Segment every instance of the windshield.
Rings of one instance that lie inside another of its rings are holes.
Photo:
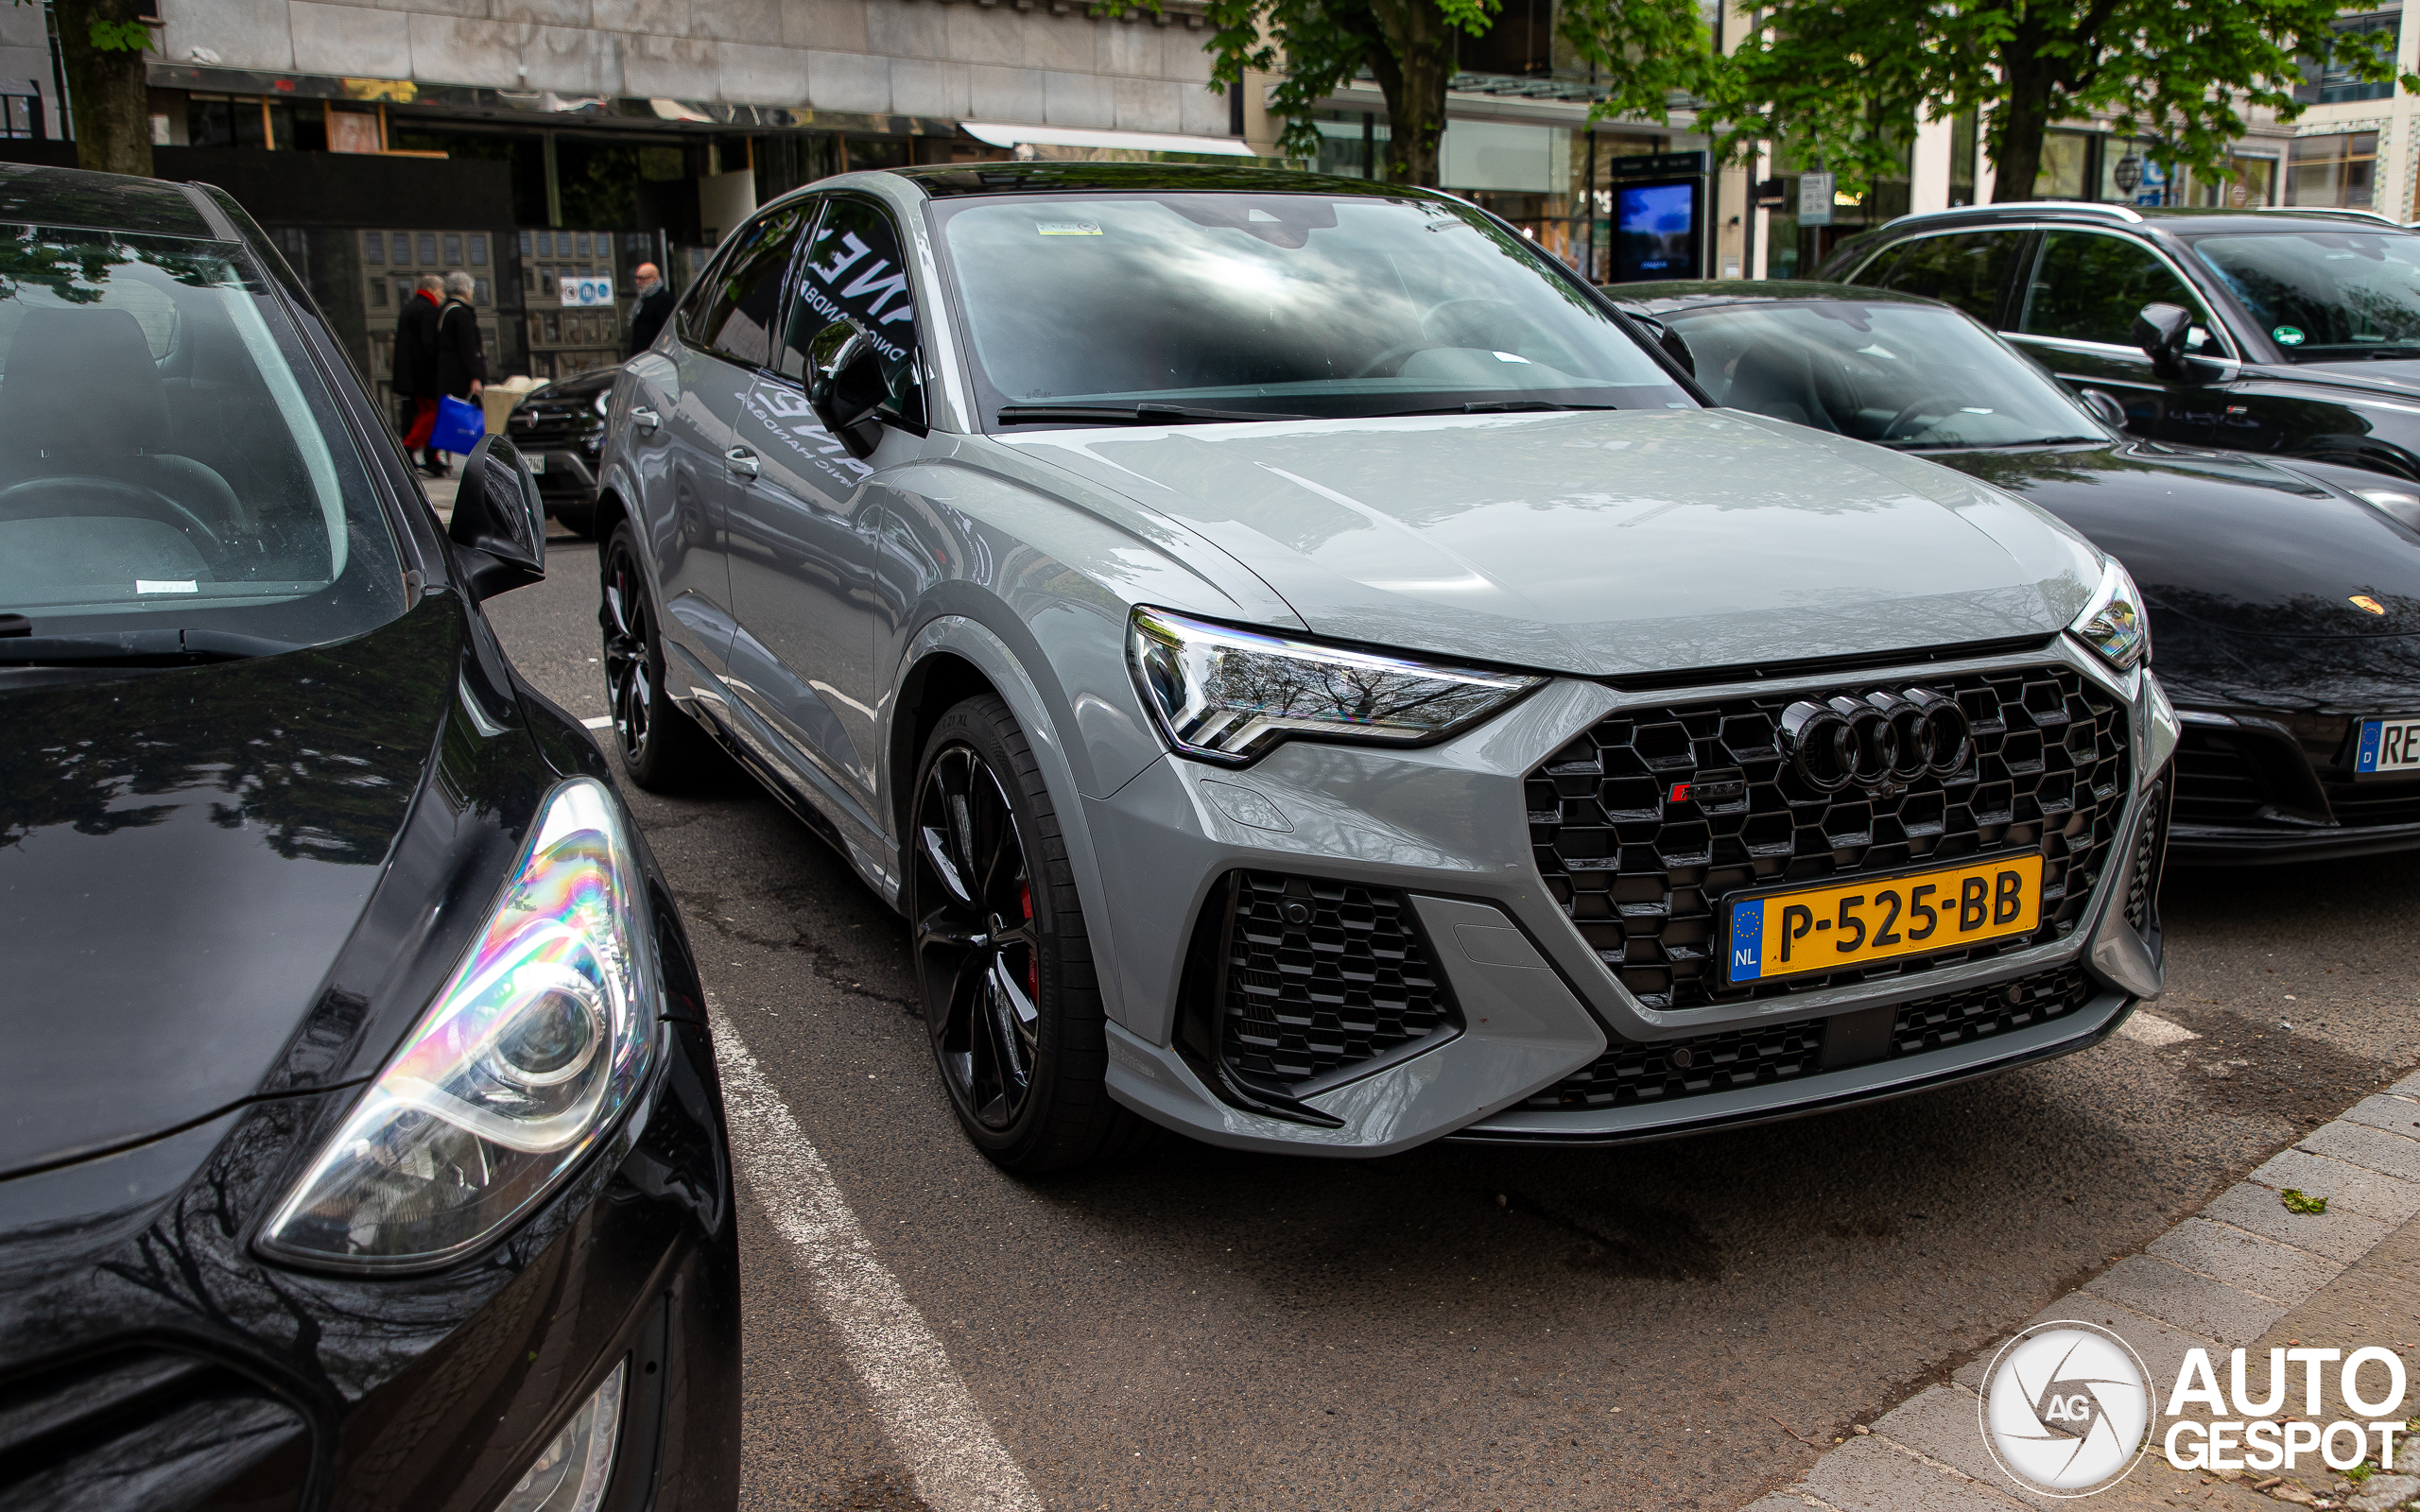
[[[1115,417],[1118,409],[1157,421],[1198,408],[1208,418],[1351,417],[1472,408],[1695,406],[1657,363],[1528,242],[1462,207],[1429,200],[1281,194],[1168,193],[1080,198],[1055,196],[945,202],[933,207],[959,290],[987,422],[1053,424]]]
[[[238,246],[0,224],[0,614],[26,616],[35,637],[162,627],[248,637],[270,649],[356,635],[402,612],[402,582],[395,542],[371,497],[361,463],[285,320]]]
[[[2194,252],[2224,284],[2291,362],[2420,356],[2420,237],[2382,228],[2378,230],[2309,231],[2204,236],[2191,242]]]
[[[1739,304],[1660,316],[1685,342],[1696,363],[1696,377],[1719,404],[1900,449],[1973,447],[2107,438],[2103,428],[2040,370],[1958,312],[1939,307],[1825,301],[1788,304]]]

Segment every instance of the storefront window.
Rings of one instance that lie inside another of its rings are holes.
[[[2296,138],[2290,146],[2286,203],[2290,205],[2368,209],[2372,207],[2373,182],[2377,139],[2376,131]]]
[[[2033,190],[2034,198],[2077,200],[2091,198],[2086,189],[2095,180],[2093,158],[2098,142],[2093,134],[2074,131],[2051,130],[2045,133],[2040,163]]]
[[[2277,163],[2274,158],[2236,156],[2229,160],[2232,179],[2194,174],[2191,204],[2205,208],[2237,208],[2275,204]]]
[[[1956,116],[1952,123],[1948,203],[1951,208],[1975,204],[1977,196],[1977,165],[1979,127],[1978,112],[1970,110]]]
[[[1318,112],[1314,123],[1321,139],[1315,168],[1319,173],[1375,180],[1384,176],[1391,129],[1384,121],[1368,112],[1328,111]]]

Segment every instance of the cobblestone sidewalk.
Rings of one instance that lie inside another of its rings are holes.
[[[2365,1100],[2278,1155],[2173,1229],[2019,1326],[2073,1318],[2107,1326],[2133,1345],[2150,1369],[2155,1407],[2162,1404],[2187,1349],[2205,1348],[2223,1377],[2227,1349],[2290,1343],[2285,1332],[2302,1326],[2315,1342],[2389,1345],[2410,1359],[2420,1336],[2414,1283],[2420,1272],[2420,1074]],[[1994,1463],[1979,1431],[1978,1392],[1999,1347],[1996,1341],[1944,1383],[1927,1388],[1821,1456],[1798,1484],[1756,1501],[1743,1512],[2019,1512],[2026,1507],[2119,1512],[2151,1507],[2273,1508],[2280,1503],[2388,1512],[2420,1496],[2420,1478],[2391,1473],[2354,1486],[2320,1467],[2284,1479],[2248,1472],[2176,1472],[2154,1449],[2122,1485],[2082,1503],[2021,1491]],[[2280,1200],[2285,1188],[2329,1199],[2324,1215],[2295,1213]],[[2398,1452],[2398,1469],[2420,1472],[2420,1440]]]

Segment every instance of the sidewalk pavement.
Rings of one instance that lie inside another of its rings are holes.
[[[2346,1349],[2381,1344],[2404,1355],[2409,1380],[2420,1383],[2420,1074],[2370,1097],[2273,1158],[2179,1226],[2011,1331],[2064,1318],[2102,1324],[2128,1340],[2148,1366],[2155,1410],[2163,1405],[2187,1349],[2208,1349],[2223,1390],[2230,1349],[2247,1347],[2253,1382],[2264,1382],[2268,1349],[2304,1341]],[[2221,1512],[2277,1512],[2280,1503],[2385,1512],[2420,1496],[2420,1480],[2385,1476],[2345,1490],[2336,1473],[2315,1465],[2256,1492],[2267,1473],[2174,1471],[2155,1446],[2123,1483],[2083,1503],[2021,1490],[1995,1463],[1980,1433],[1979,1391],[1999,1348],[1996,1340],[1942,1383],[1928,1387],[1822,1455],[1797,1484],[1754,1502],[1742,1512],[2022,1512],[2024,1508],[2132,1512],[2188,1506]],[[2325,1215],[2296,1214],[2279,1196],[2289,1188],[2329,1199]],[[2420,1440],[2398,1450],[2399,1468],[2420,1475]],[[2323,1413],[2306,1415],[2323,1423],[2352,1413],[2335,1410],[2332,1369]]]

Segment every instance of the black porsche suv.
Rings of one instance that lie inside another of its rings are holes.
[[[510,441],[489,438],[469,457],[446,533],[294,274],[234,201],[216,189],[0,164],[0,1503],[17,1512],[332,1507],[462,1512],[628,1512],[735,1506],[738,1461],[738,1272],[729,1159],[702,990],[671,898],[587,732],[515,673],[479,602],[544,574],[544,528],[533,482]]]
[[[2348,465],[2402,480],[2385,487],[2420,508],[2412,484],[2420,481],[2420,235],[2364,213],[2303,210],[2246,212],[2042,201],[1977,206],[1904,216],[1838,248],[1815,276],[1944,300],[1996,330],[2135,434],[2148,439]],[[2175,312],[2145,318],[2151,305]]]

